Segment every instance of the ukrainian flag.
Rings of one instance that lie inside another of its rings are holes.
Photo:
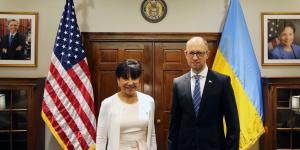
[[[240,124],[240,149],[247,149],[255,143],[264,132],[263,121],[263,110],[262,97],[261,82],[260,71],[254,52],[251,42],[247,27],[242,10],[240,5],[239,0],[231,0],[230,3],[225,22],[223,32],[221,38],[219,47],[214,61],[212,69],[219,72],[231,76],[231,82],[234,92],[238,109]]]

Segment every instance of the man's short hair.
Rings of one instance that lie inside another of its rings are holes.
[[[18,22],[16,23],[20,23],[15,19],[12,19],[8,20],[7,26],[8,25],[13,21]]]

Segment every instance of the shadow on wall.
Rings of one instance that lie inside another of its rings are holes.
[[[80,18],[83,20],[79,22],[82,24],[80,24],[80,28],[83,29],[87,30],[88,32],[89,28],[88,21],[87,22],[88,17],[86,16],[88,16],[88,12],[89,8],[94,8],[94,4],[93,0],[84,0],[82,1],[77,1],[75,2],[80,2],[76,5],[75,6],[75,10],[76,14],[82,15],[81,16]],[[79,23],[78,20],[77,23]]]

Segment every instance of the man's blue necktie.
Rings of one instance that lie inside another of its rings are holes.
[[[196,75],[194,76],[195,80],[195,86],[193,94],[193,100],[194,108],[196,116],[197,117],[198,117],[198,113],[200,105],[201,98],[200,83],[200,76],[198,75]]]
[[[13,35],[10,35],[9,40],[9,48],[11,46],[13,38]]]

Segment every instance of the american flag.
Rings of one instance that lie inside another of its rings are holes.
[[[72,150],[72,149],[81,150],[93,149],[95,147],[96,125],[93,90],[92,91],[91,79],[86,56],[84,48],[81,41],[81,37],[79,28],[77,24],[73,0],[66,0],[66,4],[64,10],[59,26],[51,59],[49,72],[46,80],[44,92],[44,97],[42,105],[42,117],[56,139],[63,149],[67,149]]]
[[[268,47],[269,51],[276,47],[276,45],[280,43],[279,39],[278,38],[278,34],[280,26],[280,20],[278,19],[269,19],[268,22]]]

